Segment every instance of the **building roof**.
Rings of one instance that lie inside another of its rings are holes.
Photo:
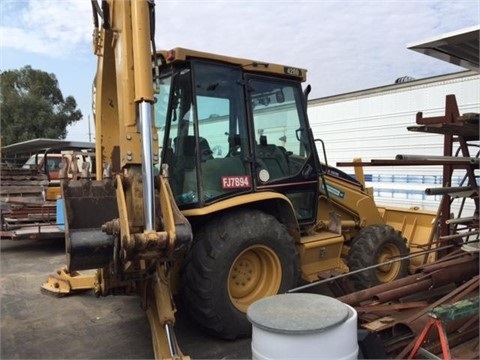
[[[89,142],[84,142],[52,139],[40,138],[35,139],[22,142],[12,144],[2,147],[2,153],[11,153],[34,152],[48,149],[53,148],[80,148],[87,149],[94,148],[96,144]]]
[[[346,93],[332,95],[314,99],[309,99],[308,103],[313,105],[316,104],[325,104],[331,102],[336,102],[357,99],[363,97],[375,97],[382,93],[400,92],[417,87],[437,86],[435,84],[463,81],[480,81],[480,76],[479,71],[465,70],[463,71],[447,74],[438,75],[426,78],[412,80],[407,82],[393,83],[376,87],[358,90]]]
[[[418,42],[412,43],[407,45],[408,48],[426,55],[478,72],[480,72],[479,57],[480,50],[479,43],[480,25],[467,28],[445,34]]]

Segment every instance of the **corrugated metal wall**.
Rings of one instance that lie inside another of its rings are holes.
[[[409,132],[406,127],[415,125],[416,115],[420,110],[425,117],[445,115],[445,95],[455,94],[461,114],[472,112],[480,113],[480,77],[478,73],[468,71],[455,74],[441,76],[324,98],[309,100],[308,114],[315,137],[322,139],[325,143],[329,164],[335,166],[337,162],[347,162],[358,156],[366,161],[373,159],[394,159],[397,154],[434,155],[443,155],[443,136],[439,135]],[[441,167],[369,167],[364,170],[369,184],[374,186],[377,203],[389,205],[410,206],[420,206],[426,209],[437,209],[439,197],[425,196],[424,191],[426,187],[442,187]],[[353,174],[353,168],[341,168],[347,172]]]

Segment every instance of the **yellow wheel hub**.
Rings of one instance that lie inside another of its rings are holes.
[[[281,284],[282,276],[282,269],[280,261],[278,257],[273,250],[268,247],[261,245],[249,247],[237,256],[230,269],[228,279],[228,289],[230,298],[234,306],[239,310],[246,313],[248,306],[254,302],[264,297],[277,294]]]
[[[377,275],[378,279],[381,283],[385,283],[395,280],[401,269],[401,261],[397,261],[386,265],[383,265],[377,268]],[[392,260],[392,259],[401,255],[399,249],[395,245],[391,244],[386,244],[380,251],[379,255],[377,259],[377,264],[383,263]]]

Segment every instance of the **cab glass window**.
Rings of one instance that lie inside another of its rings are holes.
[[[157,101],[155,114],[162,119],[157,121],[160,136],[164,136],[162,159],[169,164],[170,182],[173,192],[178,204],[208,203],[222,197],[249,191],[253,188],[250,173],[250,164],[244,160],[249,152],[244,109],[245,105],[241,70],[235,67],[194,61],[189,68],[177,69],[171,77],[163,79],[162,84],[169,83],[168,100]]]
[[[256,160],[263,169],[267,170],[262,179],[266,183],[297,175],[302,170],[311,152],[307,139],[303,116],[303,112],[300,87],[287,81],[275,81],[271,79],[265,80],[261,78],[249,80],[250,106],[254,124],[255,148]]]

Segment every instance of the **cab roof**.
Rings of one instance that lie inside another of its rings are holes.
[[[289,78],[293,78],[301,81],[302,82],[306,81],[306,69],[285,65],[276,64],[248,59],[238,58],[199,51],[178,47],[167,51],[159,51],[158,54],[164,58],[167,63],[173,63],[177,61],[184,61],[195,58],[200,59],[212,60],[226,63],[241,66],[245,71],[250,72],[267,73],[274,74]]]

